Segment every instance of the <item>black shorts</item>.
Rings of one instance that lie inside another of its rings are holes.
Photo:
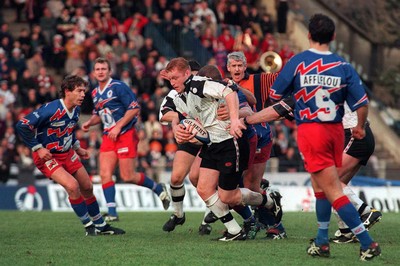
[[[184,151],[194,156],[197,156],[198,152],[201,150],[202,146],[203,145],[197,145],[192,143],[186,142],[187,143],[179,144],[178,147],[178,151]]]
[[[201,167],[216,170],[220,172],[218,184],[222,189],[229,190],[233,190],[237,188],[241,178],[243,171],[247,169],[249,156],[249,146],[247,137],[243,137],[236,140],[232,138],[219,143],[214,143],[209,146],[204,146],[200,153],[200,157],[202,158]]]
[[[370,157],[373,153],[375,148],[375,143],[374,136],[368,124],[367,124],[365,129],[366,133],[366,135],[364,138],[360,140],[352,138],[351,130],[349,129],[345,129],[345,145],[344,152],[349,155],[360,160],[359,164],[364,165],[366,165]]]

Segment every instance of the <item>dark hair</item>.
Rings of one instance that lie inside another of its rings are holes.
[[[109,61],[110,60],[105,59],[107,58],[100,57],[96,59],[93,65],[93,69],[94,67],[97,63],[104,64],[105,62],[108,66],[109,70],[111,70],[111,65]]]
[[[61,87],[60,92],[61,98],[65,98],[65,93],[68,89],[68,91],[73,91],[76,87],[83,86],[87,87],[89,83],[82,78],[76,75],[69,75],[64,78],[61,84]]]
[[[203,67],[202,67],[197,74],[198,76],[202,76],[210,78],[214,80],[220,81],[222,80],[222,76],[221,73],[218,68],[214,65],[207,65]]]
[[[315,14],[310,18],[309,22],[309,26],[308,26],[312,41],[317,42],[321,44],[326,44],[332,41],[334,36],[335,30],[335,25],[332,19],[325,15],[321,14]]]
[[[191,69],[191,71],[199,71],[201,67],[199,63],[197,61],[193,60],[189,60],[189,64]]]

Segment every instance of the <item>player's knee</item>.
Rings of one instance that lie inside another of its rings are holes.
[[[80,187],[81,194],[86,198],[91,198],[89,197],[93,196],[93,186],[91,183],[85,186]]]
[[[80,190],[79,183],[75,180],[72,181],[67,183],[64,187],[67,192],[67,193],[71,198],[75,198],[79,197],[80,193]]]
[[[215,188],[213,188],[213,189],[208,186],[200,185],[199,184],[196,188],[197,192],[202,199],[204,200],[208,198],[215,193]]]
[[[183,183],[183,181],[185,177],[185,175],[180,173],[176,173],[171,176],[171,183],[173,186],[177,186]]]

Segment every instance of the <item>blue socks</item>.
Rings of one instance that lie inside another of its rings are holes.
[[[104,196],[106,200],[108,209],[108,214],[112,216],[118,216],[116,209],[115,196],[116,194],[115,183],[112,181],[102,185]]]
[[[87,206],[83,198],[84,197],[81,197],[77,199],[73,199],[69,198],[69,199],[71,206],[76,214],[78,216],[84,226],[85,225],[92,221],[91,220],[88,211]]]
[[[361,244],[363,250],[369,249],[368,248],[373,241],[368,232],[365,228],[360,218],[359,219],[359,214],[353,205],[352,205],[347,196],[342,196],[334,201],[332,205],[335,210],[336,210],[340,217],[357,237]]]
[[[329,227],[330,219],[331,217],[332,207],[330,203],[323,192],[317,192],[315,193],[316,201],[316,214],[317,218],[318,228],[317,236],[315,242],[318,245],[326,244],[329,243],[328,231]]]

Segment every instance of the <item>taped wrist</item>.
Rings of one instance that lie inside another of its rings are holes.
[[[278,104],[273,105],[274,110],[282,117],[284,117],[289,120],[293,120],[294,118],[293,110],[295,105],[293,98],[289,97],[291,98],[286,98],[277,103]]]

